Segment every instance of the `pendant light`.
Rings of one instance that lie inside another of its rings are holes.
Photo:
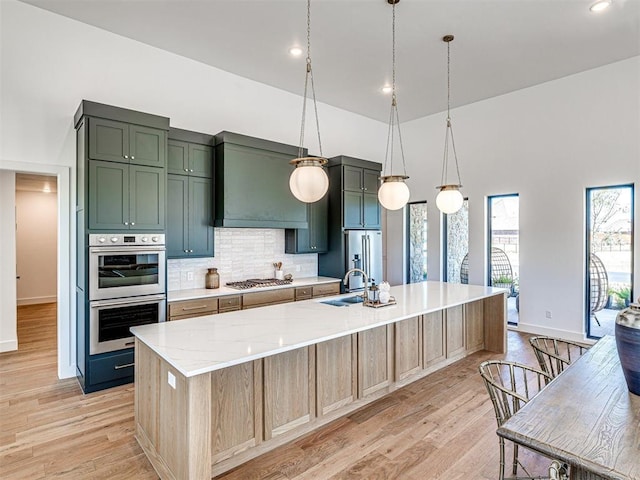
[[[327,159],[322,157],[322,151],[315,91],[311,61],[310,40],[310,6],[311,0],[307,0],[307,52],[303,104],[298,156],[289,163],[296,166],[289,179],[290,190],[297,199],[306,203],[312,203],[321,199],[327,193],[329,182],[327,174],[323,167],[327,163]],[[306,108],[309,81],[310,79],[320,157],[303,157],[303,148],[306,118]]]
[[[453,130],[451,123],[450,112],[450,44],[454,39],[454,35],[447,35],[443,37],[443,41],[447,43],[447,112],[445,141],[441,185],[435,188],[440,190],[436,198],[436,204],[439,210],[446,214],[451,214],[457,212],[463,205],[463,197],[459,189],[462,187],[460,178],[460,174],[455,146]],[[455,161],[457,180],[457,184],[447,183],[447,179],[449,155],[449,139],[451,144]]]
[[[392,96],[388,130],[387,145],[385,155],[385,161],[381,179],[382,183],[378,191],[378,198],[383,207],[389,210],[397,210],[405,206],[410,196],[410,192],[405,180],[409,178],[406,174],[406,170],[397,105],[395,77],[395,5],[401,0],[387,0],[387,3],[392,4],[392,77],[391,94]],[[393,174],[394,130],[396,126],[400,151],[402,159],[403,169],[403,175]],[[389,162],[389,174],[387,174],[387,165]]]

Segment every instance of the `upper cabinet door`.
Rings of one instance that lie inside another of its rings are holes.
[[[170,139],[168,142],[167,167],[167,172],[173,174],[184,175],[188,175],[189,165],[188,157],[189,153],[189,143]]]
[[[197,176],[207,178],[211,178],[213,169],[213,149],[211,146],[196,144],[188,144],[188,154],[189,163],[188,161],[189,174],[192,176]]]
[[[167,175],[167,217],[166,240],[166,252],[168,258],[179,258],[188,256],[188,214],[189,192],[189,177],[181,175]]]
[[[89,171],[88,200],[89,208],[88,225],[89,229],[104,230],[121,230],[129,228],[129,165],[120,164],[112,162],[93,161],[89,161]]]
[[[130,163],[138,165],[143,165],[157,167],[166,167],[166,156],[165,152],[166,144],[166,131],[135,125],[130,125]]]
[[[214,234],[212,208],[212,180],[207,178],[189,177],[188,226],[189,256],[212,257],[214,252]]]
[[[362,192],[363,188],[363,182],[362,175],[363,169],[359,167],[347,166],[345,165],[343,168],[343,190],[354,191]]]
[[[363,169],[363,177],[364,193],[377,193],[379,186],[379,182],[380,172],[373,170],[367,169]]]
[[[365,228],[371,228],[376,229],[381,227],[380,214],[380,203],[378,202],[378,198],[377,193],[365,193],[363,196],[363,220]]]
[[[363,196],[361,192],[357,192],[343,191],[343,224],[344,228],[363,228]]]
[[[89,118],[89,158],[99,160],[129,163],[129,125],[125,123],[95,118]]]
[[[165,226],[165,193],[166,177],[164,170],[145,166],[131,165],[129,174],[130,180],[130,220],[129,224],[131,229],[142,230],[163,230]]]

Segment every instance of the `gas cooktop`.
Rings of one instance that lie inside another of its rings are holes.
[[[227,282],[226,285],[228,287],[241,290],[246,289],[258,287],[262,287],[284,285],[290,284],[292,281],[292,279],[286,279],[282,280],[274,278],[269,278],[265,279],[250,279],[242,281],[234,282]]]

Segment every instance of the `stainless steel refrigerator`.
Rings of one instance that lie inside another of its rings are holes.
[[[382,274],[382,236],[381,231],[369,230],[347,230],[343,232],[345,236],[344,242],[345,248],[345,272],[352,268],[359,268],[366,272],[370,284],[373,279],[378,283],[383,281]],[[347,291],[355,291],[364,289],[364,280],[362,274],[355,272],[349,276],[348,283],[346,287]]]

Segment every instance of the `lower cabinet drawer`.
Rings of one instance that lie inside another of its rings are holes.
[[[96,384],[115,380],[134,375],[134,352],[132,348],[128,350],[96,359],[90,359],[89,364],[89,383]]]
[[[213,314],[218,312],[218,298],[203,298],[205,299],[200,299],[172,302],[168,303],[168,308],[169,312],[168,317],[169,320],[175,320],[179,318],[186,318]]]
[[[316,285],[312,287],[313,297],[319,297],[340,294],[340,285],[339,281],[334,283]]]
[[[313,287],[309,286],[307,287],[301,287],[295,288],[295,300],[297,301],[311,299],[312,297],[312,291]]]
[[[294,301],[294,288],[286,288],[284,289],[279,289],[262,292],[246,293],[248,294],[243,295],[243,309],[253,308],[273,304],[290,302]]]
[[[229,296],[219,297],[218,303],[218,307],[219,313],[223,313],[229,311],[240,310],[242,306],[242,297],[239,295]]]

